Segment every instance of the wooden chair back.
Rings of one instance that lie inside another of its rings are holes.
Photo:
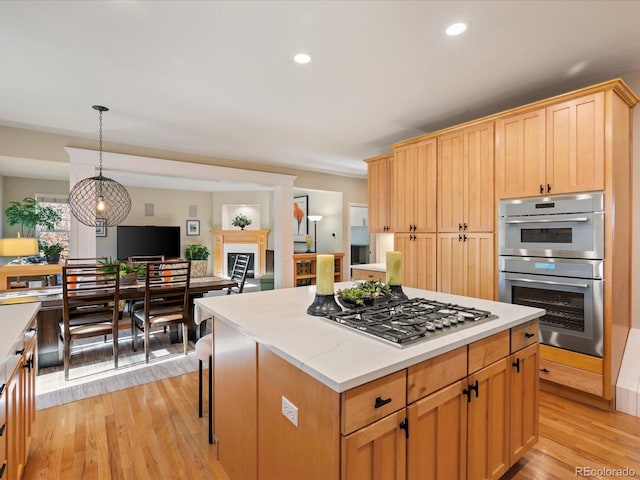
[[[63,319],[65,323],[65,330],[68,330],[69,324],[104,322],[117,322],[119,314],[119,264],[114,264],[107,273],[104,266],[97,263],[79,263],[72,265],[66,265],[62,267],[63,307]]]
[[[147,317],[157,315],[161,312],[164,315],[171,314],[187,316],[189,309],[189,301],[188,288],[190,280],[190,261],[178,259],[179,260],[153,261],[147,263],[147,273],[145,281],[145,297],[144,308]]]

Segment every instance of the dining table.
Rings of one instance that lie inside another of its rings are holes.
[[[37,319],[37,325],[38,369],[53,366],[62,365],[63,359],[63,349],[59,331],[59,324],[62,320],[63,310],[63,298],[62,285],[43,288],[0,290],[0,323],[9,320],[3,318],[1,313],[3,305],[37,302],[41,304]],[[193,318],[193,299],[202,297],[208,292],[223,290],[237,285],[234,281],[220,277],[191,277],[189,287],[190,307],[189,316],[189,339],[196,341],[203,332],[204,324],[196,325]],[[143,278],[131,284],[120,284],[119,295],[120,300],[137,300],[144,299],[145,291],[145,283]],[[172,329],[169,333],[173,343],[181,341],[179,329]],[[129,328],[128,316],[124,316],[120,328]]]

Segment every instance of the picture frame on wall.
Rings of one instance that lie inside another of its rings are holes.
[[[96,237],[106,237],[107,233],[106,220],[102,218],[97,218],[96,221]]]
[[[200,221],[198,220],[187,220],[186,223],[186,231],[187,236],[196,236],[200,235]]]
[[[308,223],[308,195],[294,196],[293,213],[293,238],[294,242],[306,242],[306,236],[309,232]]]

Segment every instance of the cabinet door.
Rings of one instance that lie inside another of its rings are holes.
[[[406,473],[406,440],[405,431],[400,428],[400,424],[405,421],[406,409],[403,409],[342,438],[342,457],[341,480],[404,480]]]
[[[497,120],[495,136],[496,142],[495,190],[497,199],[533,196],[543,194],[546,182],[545,175],[545,110],[541,109],[536,111]]]
[[[416,214],[412,225],[415,225],[414,232],[435,232],[437,229],[437,210],[436,206],[437,202],[437,140],[434,138],[420,142],[415,145],[416,155],[416,161],[414,181],[416,182],[416,190],[413,200],[416,204]]]
[[[547,193],[565,193],[604,189],[604,91],[594,94],[565,102],[547,108],[546,163]]]
[[[35,422],[36,410],[36,363],[37,359],[36,350],[36,340],[35,333],[31,332],[25,343],[26,347],[25,354],[26,361],[25,366],[22,370],[21,374],[23,377],[23,387],[25,406],[25,438],[26,442],[25,449],[25,456],[28,457],[29,448]]]
[[[494,235],[490,233],[468,233],[464,235],[464,295],[479,298],[490,300],[495,300],[495,284],[494,273],[497,267],[495,263],[494,246]]]
[[[413,245],[413,252],[411,268],[413,269],[412,281],[412,285],[406,285],[425,290],[436,290],[437,286],[437,279],[436,275],[437,269],[436,251],[437,235],[435,234],[418,233],[414,234]]]
[[[511,355],[510,359],[511,369],[511,396],[510,400],[511,406],[510,411],[511,415],[510,424],[510,466],[518,461],[538,440],[538,418],[539,406],[538,402],[539,382],[539,347],[537,343],[525,348]]]
[[[369,232],[374,233],[391,232],[389,215],[390,205],[392,194],[392,185],[393,175],[392,168],[393,162],[390,155],[368,163],[368,207]]]
[[[465,282],[464,278],[465,272],[464,247],[462,240],[462,233],[438,234],[437,255],[437,291],[442,292],[463,295],[465,290]]]
[[[415,480],[464,479],[466,475],[467,423],[467,397],[461,393],[468,383],[464,379],[442,389],[410,405],[407,409],[411,435],[407,442],[407,480]]]
[[[464,207],[463,230],[471,232],[492,232],[494,228],[494,126],[493,122],[488,122],[464,130]]]
[[[7,468],[5,473],[8,480],[17,480],[21,478],[25,463],[25,404],[23,396],[24,392],[21,373],[23,363],[21,360],[16,370],[10,378],[7,384],[6,399],[7,405],[6,434],[7,460]]]
[[[438,211],[438,232],[457,232],[463,223],[464,211],[464,159],[463,155],[464,143],[463,132],[459,131],[448,135],[438,137]]]
[[[467,476],[468,480],[483,479],[497,479],[506,472],[509,466],[509,391],[509,358],[507,357],[480,370],[476,373],[468,377],[468,384],[472,386],[477,385],[477,391],[471,392],[471,400],[468,406],[468,451]]]
[[[394,236],[394,249],[402,253],[402,285],[413,287],[416,281],[415,274],[415,270],[413,264],[414,251],[413,234],[405,233],[396,233]]]
[[[407,145],[394,150],[393,174],[395,199],[393,215],[394,221],[393,230],[396,232],[407,232],[412,231],[412,226],[416,221],[418,205],[415,200],[417,185],[416,179],[417,159],[416,155],[417,151],[415,145]]]

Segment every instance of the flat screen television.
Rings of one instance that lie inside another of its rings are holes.
[[[177,258],[181,257],[180,245],[181,235],[179,226],[125,226],[119,225],[117,228],[117,257],[121,260],[125,260],[132,256],[150,256],[163,255],[167,258]]]

